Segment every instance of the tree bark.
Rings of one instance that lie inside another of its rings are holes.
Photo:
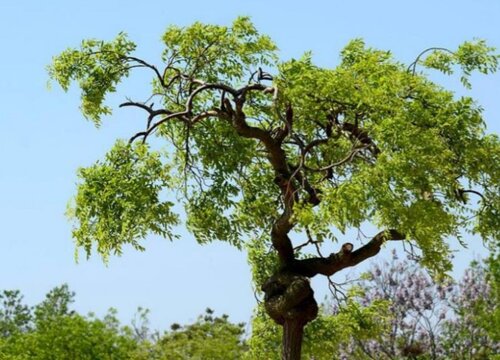
[[[385,230],[380,232],[367,243],[353,252],[353,245],[349,243],[344,244],[342,248],[339,252],[330,254],[328,257],[318,257],[296,260],[289,264],[287,270],[303,276],[311,278],[319,274],[327,276],[330,276],[345,268],[357,265],[363,261],[378,254],[383,244],[387,241],[404,240],[407,236],[394,229]]]
[[[310,286],[309,279],[306,277],[285,271],[281,271],[274,275],[263,285],[262,289],[265,294],[265,308],[267,313],[275,322],[283,327],[282,346],[282,360],[300,360],[301,356],[301,348],[303,337],[303,330],[307,323],[315,319],[318,313],[318,306],[314,298],[314,293]]]
[[[301,350],[303,338],[303,334],[305,323],[301,320],[295,319],[285,320],[285,322],[283,325],[282,348],[282,360],[301,360]]]

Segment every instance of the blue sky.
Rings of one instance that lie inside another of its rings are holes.
[[[70,1],[3,0],[0,4],[0,41],[2,45],[0,62],[0,289],[16,288],[22,290],[28,303],[37,303],[51,287],[67,282],[77,294],[76,306],[79,311],[103,313],[112,306],[118,309],[122,319],[129,321],[138,305],[151,308],[153,327],[166,328],[170,323],[191,321],[208,306],[230,315],[233,320],[248,321],[255,303],[245,254],[223,244],[197,245],[190,234],[183,232],[182,239],[173,243],[157,238],[147,239],[145,252],[125,251],[121,258],[112,258],[107,268],[97,257],[75,264],[69,225],[64,216],[65,206],[75,189],[77,167],[87,165],[102,157],[116,137],[128,137],[142,118],[129,111],[116,111],[98,131],[79,114],[79,94],[75,90],[65,94],[55,86],[48,92],[46,68],[53,56],[70,46],[77,46],[83,38],[111,39],[120,31],[125,31],[139,45],[137,54],[153,62],[158,60],[161,49],[160,36],[168,24],[187,25],[195,21],[229,24],[237,15],[250,15],[261,32],[268,34],[278,43],[283,59],[300,56],[304,50],[312,50],[316,61],[325,66],[335,66],[340,49],[353,37],[363,37],[370,46],[392,50],[398,59],[410,63],[421,50],[431,46],[454,48],[461,42],[475,37],[484,38],[493,46],[500,47],[500,2],[493,0],[464,1],[448,0],[418,2],[357,0],[351,1],[214,0],[154,1],[104,0]],[[457,78],[447,79],[436,76],[459,94],[472,95],[485,109],[485,117],[491,131],[498,132],[500,112],[499,90],[500,75],[489,76],[473,76],[473,91],[463,91]],[[127,83],[110,102],[115,105],[127,95],[138,93],[145,87],[140,76]],[[457,274],[473,256],[484,252],[478,241],[456,258]],[[327,294],[325,281],[314,281],[319,294]]]

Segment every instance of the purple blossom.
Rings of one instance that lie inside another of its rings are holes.
[[[416,264],[406,260],[401,262],[393,251],[391,263],[384,263],[382,267],[375,264],[370,272],[372,276],[360,284],[365,294],[359,301],[364,307],[381,298],[391,301],[390,311],[393,316],[390,328],[377,339],[354,339],[343,352],[347,358],[358,358],[360,353],[373,359],[398,358],[413,358],[424,354],[426,359],[437,359],[456,358],[456,354],[464,354],[468,359],[477,353],[495,354],[500,348],[500,344],[494,343],[477,323],[477,317],[473,310],[479,302],[483,302],[492,309],[496,306],[490,295],[491,289],[486,280],[484,267],[474,265],[466,271],[461,281],[457,285],[450,281],[436,283]]]

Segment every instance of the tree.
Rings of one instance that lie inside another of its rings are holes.
[[[368,304],[363,305],[359,300],[361,294],[357,287],[351,287],[343,300],[332,313],[332,303],[327,303],[320,306],[317,317],[309,323],[304,332],[304,342],[302,350],[302,358],[310,360],[321,360],[344,359],[345,351],[341,351],[355,339],[365,341],[372,339],[378,339],[380,334],[388,328],[391,317],[389,313],[389,302],[385,300],[374,299]],[[266,360],[279,360],[281,343],[279,326],[263,314],[264,310],[260,307],[253,319],[251,336],[248,340],[248,351],[243,359],[253,360],[262,358],[262,354],[266,354]],[[359,359],[353,356],[346,359]]]
[[[443,344],[448,359],[500,359],[500,340],[498,336],[498,328],[500,324],[498,317],[499,310],[497,293],[495,293],[498,286],[498,279],[494,279],[490,262],[486,267],[484,263],[474,262],[471,267],[467,270],[449,300],[449,305],[453,310],[455,316],[451,317],[445,324]]]
[[[137,46],[121,32],[113,41],[84,40],[79,49],[68,49],[55,58],[48,72],[66,91],[73,81],[81,88],[81,111],[98,126],[111,109],[103,100],[136,68],[152,71],[152,88],[141,102],[130,99],[120,105],[145,111],[146,126],[127,141],[119,140],[102,161],[78,171],[80,181],[75,199],[67,211],[74,222],[73,237],[89,254],[94,246],[105,259],[128,244],[143,250],[142,239],[151,233],[174,239],[179,216],[172,210],[176,196],[186,209],[186,225],[200,243],[220,240],[248,249],[257,288],[263,290],[266,313],[283,328],[282,359],[300,359],[304,325],[317,317],[318,307],[308,280],[316,275],[329,276],[376,255],[386,241],[405,241],[420,249],[423,263],[436,277],[451,268],[450,251],[444,239],[459,236],[464,229],[481,235],[490,244],[498,239],[500,227],[498,181],[500,177],[500,148],[497,136],[486,134],[481,108],[469,97],[454,98],[453,93],[430,81],[418,65],[451,74],[457,65],[462,69],[462,82],[469,87],[468,75],[475,70],[486,74],[498,70],[498,56],[482,41],[466,42],[455,51],[436,48],[422,52],[410,67],[394,60],[390,52],[369,48],[359,39],[351,41],[341,53],[340,65],[332,69],[315,66],[310,53],[288,61],[279,61],[275,44],[266,36],[260,35],[248,18],[240,17],[229,27],[197,23],[185,28],[170,26],[162,37],[164,48],[161,68],[132,54]],[[335,242],[350,229],[359,229],[369,221],[381,230],[356,249],[350,241],[343,244],[338,251],[323,257],[320,245]],[[302,245],[293,242],[290,237],[305,238]],[[307,248],[318,248],[318,255],[307,253]],[[164,148],[153,137],[167,141]]]
[[[363,281],[359,284],[362,290],[361,303],[366,306],[374,301],[383,299],[390,302],[390,311],[391,317],[390,326],[374,338],[363,340],[355,337],[345,353],[346,357],[355,357],[361,359],[385,359],[418,358],[438,359],[442,357],[442,349],[439,345],[441,331],[448,309],[447,300],[453,288],[452,283],[444,283],[436,285],[428,275],[414,263],[399,260],[397,254],[393,251],[393,259],[390,263],[386,261],[379,265],[374,265]]]
[[[2,301],[0,311],[0,337],[4,338],[17,333],[21,333],[30,329],[31,315],[29,307],[23,304],[23,298],[19,291],[15,290],[4,290],[0,295],[0,300]]]
[[[146,356],[138,356],[143,352],[142,343],[135,340],[129,328],[124,328],[119,325],[115,311],[111,310],[103,319],[98,319],[93,315],[83,316],[69,309],[74,297],[74,293],[70,292],[66,284],[51,290],[46,296],[45,300],[33,308],[22,305],[18,308],[23,320],[17,323],[16,331],[12,331],[0,338],[0,358],[7,360],[41,360],[64,359],[78,360],[97,359],[117,360],[126,359],[147,360]],[[4,291],[4,293],[15,294],[15,299],[21,299],[19,291]],[[0,313],[7,312],[11,305],[4,305]]]
[[[227,315],[215,316],[213,310],[207,309],[203,316],[199,316],[196,322],[186,325],[173,324],[170,331],[164,333],[154,332],[149,327],[148,310],[139,308],[136,318],[132,321],[132,327],[122,326],[116,316],[116,311],[111,308],[101,320],[92,314],[84,316],[70,309],[74,299],[74,293],[70,291],[67,285],[62,285],[51,290],[40,304],[30,308],[22,303],[22,296],[19,291],[4,291],[2,297],[5,301],[0,305],[0,359],[5,360],[41,360],[62,359],[81,360],[92,359],[115,360],[125,359],[132,360],[221,359],[241,359],[247,350],[244,338],[244,323],[237,324],[230,322]]]
[[[481,302],[479,308],[478,322],[487,332],[489,336],[498,344],[500,344],[500,307],[497,305],[500,304],[500,253],[498,249],[495,253],[491,255],[487,262],[486,276],[491,288],[491,296],[489,300],[496,305],[493,310],[487,307],[488,302]]]
[[[206,313],[198,318],[196,322],[192,324],[182,326],[178,324],[172,324],[170,332],[165,333],[157,342],[157,347],[162,355],[158,358],[168,360],[201,359],[211,359],[216,360],[233,359],[240,360],[247,349],[243,341],[244,329],[244,323],[236,324],[229,322],[227,315],[215,316],[213,310],[206,308]]]
[[[389,302],[389,326],[382,328],[376,336],[365,338],[354,335],[340,349],[340,354],[347,358],[366,359],[491,359],[500,349],[500,343],[488,333],[488,328],[498,327],[498,322],[490,321],[489,327],[482,320],[482,314],[493,314],[498,311],[498,304],[493,296],[492,287],[495,283],[487,275],[487,267],[481,262],[473,262],[458,284],[450,281],[436,283],[414,262],[399,259],[394,251],[392,261],[374,265],[359,284],[362,295],[358,299],[363,306],[368,306],[374,302],[385,300]]]

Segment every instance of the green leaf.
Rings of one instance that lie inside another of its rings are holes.
[[[151,233],[166,237],[173,238],[172,226],[178,224],[178,217],[172,212],[173,202],[163,200],[162,191],[169,188],[170,176],[168,167],[162,164],[161,157],[159,153],[148,150],[147,146],[140,144],[131,146],[119,140],[103,161],[99,161],[95,165],[79,170],[78,175],[81,181],[78,186],[76,198],[69,204],[68,215],[74,224],[73,235],[78,246],[84,248],[89,256],[94,241],[97,245],[97,251],[106,259],[111,252],[120,254],[124,244],[130,244],[136,248],[142,250],[139,240]]]

